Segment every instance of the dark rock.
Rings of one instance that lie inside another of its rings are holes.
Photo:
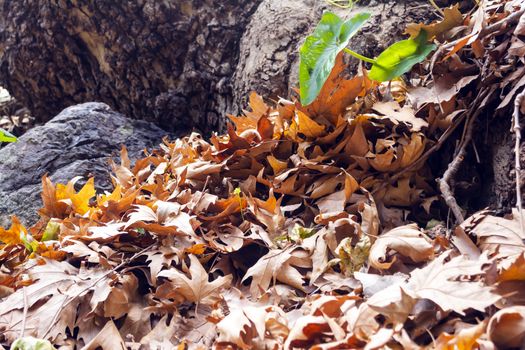
[[[76,176],[88,177],[95,176],[97,190],[108,190],[112,187],[109,171],[109,159],[113,156],[118,157],[121,145],[125,145],[132,160],[140,157],[144,149],[159,144],[166,132],[147,122],[128,119],[121,114],[113,111],[104,103],[86,103],[68,108],[44,125],[33,128],[23,135],[18,141],[0,150],[0,226],[8,226],[11,214],[15,214],[27,224],[33,223],[37,218],[37,212],[40,207],[41,177],[47,173],[54,182],[66,183]]]
[[[247,93],[254,90],[267,97],[286,96],[297,83],[298,48],[317,23],[323,10],[328,9],[346,17],[361,11],[371,12],[373,16],[360,34],[352,40],[352,49],[373,56],[400,37],[408,22],[428,21],[434,18],[434,11],[428,0],[357,0],[352,11],[344,10],[320,0],[251,0],[209,1],[151,0],[129,1],[0,0],[0,84],[29,109],[39,122],[48,120],[66,106],[89,101],[100,101],[131,118],[153,121],[167,130],[186,130],[197,129],[207,134],[224,128],[226,113],[236,113],[244,106]],[[357,59],[350,61],[355,69]]]

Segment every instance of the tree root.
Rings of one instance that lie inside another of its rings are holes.
[[[468,119],[465,126],[464,136],[459,149],[454,158],[445,171],[442,178],[437,180],[439,188],[446,203],[454,215],[457,224],[461,224],[465,219],[462,211],[454,195],[454,186],[451,185],[454,178],[458,172],[467,154],[467,148],[472,139],[473,127],[482,110],[482,106],[489,92],[481,91],[469,110],[471,114]],[[477,101],[483,101],[480,103]]]

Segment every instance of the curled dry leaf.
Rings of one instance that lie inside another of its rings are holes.
[[[512,306],[498,311],[491,317],[487,328],[487,332],[491,341],[499,348],[518,348],[522,346],[525,340],[525,306]]]
[[[370,250],[369,262],[374,267],[380,269],[386,269],[390,268],[397,258],[396,256],[400,256],[405,258],[409,258],[412,262],[418,263],[432,260],[434,256],[434,248],[431,239],[424,233],[418,229],[417,225],[413,224],[398,227],[380,235],[373,244]]]

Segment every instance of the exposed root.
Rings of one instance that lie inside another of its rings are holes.
[[[478,101],[483,101],[487,95],[487,92],[480,92],[476,100],[469,111],[470,113],[474,112],[469,118],[465,126],[464,136],[459,149],[454,158],[444,173],[442,178],[437,180],[439,188],[446,203],[454,215],[457,224],[461,224],[465,219],[462,210],[457,202],[456,198],[454,196],[454,189],[451,184],[455,176],[458,172],[467,154],[467,148],[472,139],[473,127],[482,109]]]

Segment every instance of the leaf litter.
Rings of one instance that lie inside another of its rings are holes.
[[[231,123],[225,135],[215,135],[207,142],[197,133],[164,142],[132,165],[123,147],[120,163],[112,163],[114,190],[110,193],[97,193],[92,178],[80,189],[75,178],[67,184],[53,184],[47,176],[42,179],[42,206],[39,222],[26,229],[15,216],[9,229],[0,228],[0,341],[4,346],[40,342],[49,348],[66,349],[371,349],[390,348],[487,349],[521,347],[525,338],[525,254],[519,209],[503,219],[486,211],[475,213],[453,230],[421,229],[413,220],[421,215],[429,220],[434,206],[444,206],[427,160],[457,128],[490,102],[512,100],[525,70],[523,55],[523,4],[519,1],[487,1],[466,15],[456,6],[444,10],[444,19],[432,24],[409,24],[407,34],[416,39],[425,30],[439,49],[405,78],[382,84],[370,80],[365,69],[353,77],[345,76],[342,53],[316,99],[304,107],[295,98],[269,103],[252,92],[249,109],[241,116],[229,116]],[[473,97],[484,92],[482,100]]]

